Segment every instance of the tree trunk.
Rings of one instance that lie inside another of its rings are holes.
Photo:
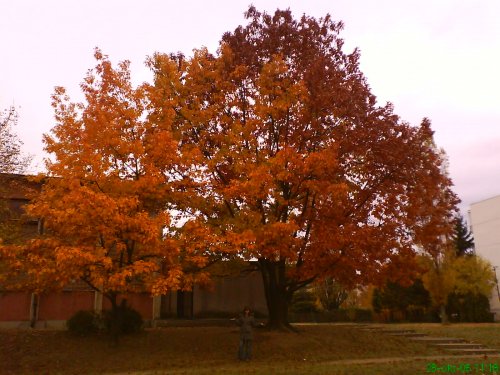
[[[275,330],[289,330],[291,327],[288,320],[288,307],[291,301],[293,294],[287,286],[284,261],[271,261],[260,257],[259,262],[259,267],[262,275],[266,300],[269,315],[268,328]]]
[[[114,345],[118,345],[121,328],[120,314],[119,307],[117,301],[117,293],[110,293],[105,295],[109,300],[111,304],[111,310],[110,314],[108,318],[109,320],[109,324],[108,328],[112,338]]]
[[[446,313],[446,309],[445,305],[441,305],[440,308],[440,315],[441,323],[443,324],[447,324],[449,323],[448,318]]]
[[[30,318],[30,327],[34,329],[38,318],[39,304],[39,295],[35,293],[32,293],[31,296]]]

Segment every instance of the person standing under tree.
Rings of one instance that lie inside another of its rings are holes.
[[[236,321],[240,329],[240,334],[239,349],[238,356],[240,360],[245,360],[247,361],[251,359],[252,351],[253,329],[257,324],[253,315],[249,307],[245,305],[243,312]]]

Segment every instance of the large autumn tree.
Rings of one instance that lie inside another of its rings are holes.
[[[147,60],[155,79],[135,89],[131,86],[127,62],[114,71],[108,60],[97,51],[98,66],[81,85],[87,101],[73,105],[60,88],[54,97],[57,125],[46,139],[47,148],[55,157],[48,167],[52,180],[30,213],[45,218],[46,238],[37,239],[25,248],[28,267],[37,285],[57,280],[61,285],[75,275],[106,294],[113,301],[117,293],[144,286],[156,293],[189,285],[204,278],[203,268],[210,259],[256,259],[263,278],[271,327],[286,327],[288,307],[296,290],[320,278],[333,278],[347,287],[363,283],[374,283],[389,278],[396,281],[408,279],[413,269],[415,248],[432,247],[450,235],[455,198],[448,177],[441,171],[442,160],[433,143],[428,119],[416,128],[400,120],[390,104],[379,106],[359,68],[359,52],[345,53],[339,34],[343,25],[327,16],[318,20],[305,16],[295,20],[289,10],[269,15],[250,7],[246,14],[248,24],[224,35],[216,55],[202,48],[190,56],[156,54]],[[181,213],[185,227],[168,226],[167,215]]]
[[[416,128],[400,120],[390,104],[379,106],[359,68],[359,52],[345,53],[339,34],[343,25],[327,16],[318,20],[307,15],[295,20],[289,10],[277,10],[273,16],[250,7],[246,14],[249,23],[225,34],[215,55],[204,49],[196,51],[193,57],[156,55],[149,61],[156,78],[154,82],[157,114],[175,112],[174,131],[178,137],[181,150],[189,151],[198,173],[192,183],[199,198],[191,210],[197,217],[197,221],[222,238],[228,233],[240,233],[239,257],[257,260],[263,278],[271,328],[288,326],[287,311],[294,292],[317,278],[332,277],[346,285],[371,282],[388,277],[395,280],[407,278],[413,269],[416,244],[422,246],[450,233],[455,197],[450,188],[452,183],[441,170],[441,159],[432,142],[432,132],[428,119]],[[177,64],[177,72],[172,71],[172,60]],[[172,96],[172,85],[177,87],[177,95]],[[432,221],[441,223],[434,227],[426,225]],[[176,106],[167,106],[174,98]]]
[[[209,259],[204,254],[213,242],[204,229],[190,222],[180,221],[173,213],[177,202],[182,202],[183,166],[179,161],[177,142],[172,138],[171,125],[175,113],[157,120],[148,109],[147,91],[142,86],[134,88],[130,81],[129,62],[123,62],[115,69],[106,56],[96,49],[97,66],[89,71],[81,86],[84,96],[84,102],[73,103],[62,88],[56,88],[53,98],[56,125],[44,139],[45,149],[52,157],[47,162],[48,174],[41,193],[26,209],[31,217],[40,218],[40,235],[22,245],[2,247],[1,256],[9,265],[17,285],[10,286],[31,290],[36,293],[61,288],[77,280],[102,293],[116,310],[120,294],[149,291],[154,294],[162,294],[171,289],[190,288],[194,282],[206,279],[203,269]]]

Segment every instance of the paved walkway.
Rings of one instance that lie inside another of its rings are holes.
[[[395,336],[407,338],[409,341],[418,342],[442,349],[449,353],[451,355],[460,356],[469,355],[498,356],[500,353],[498,349],[491,349],[478,342],[471,342],[461,338],[443,337],[438,337],[416,331],[413,329],[388,329],[387,327],[375,325],[365,325],[363,324],[356,327],[360,330],[385,334],[391,336]]]
[[[344,360],[328,361],[327,364],[370,364],[398,362],[410,361],[421,360],[425,360],[429,361],[438,360],[459,359],[464,358],[480,358],[485,359],[485,357],[489,360],[494,359],[500,359],[500,354],[490,355],[486,356],[481,354],[450,355],[446,354],[446,355],[419,356],[397,357],[393,357],[375,358]]]

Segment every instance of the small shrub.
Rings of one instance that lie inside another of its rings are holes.
[[[67,322],[67,327],[70,332],[75,335],[84,336],[96,331],[97,329],[97,318],[96,314],[92,311],[80,310],[73,315]]]
[[[356,308],[358,309],[354,309],[354,317],[353,321],[358,322],[372,322],[373,320],[373,313],[371,310],[367,309],[362,309]]]
[[[370,309],[350,308],[345,309],[340,309],[332,311],[329,313],[331,321],[336,322],[372,322],[374,319],[373,313]]]
[[[139,312],[130,307],[125,304],[122,304],[114,310],[106,311],[104,314],[104,325],[109,332],[113,334],[127,334],[134,333],[140,331],[143,327],[143,321],[142,317]]]
[[[290,312],[295,313],[311,313],[318,312],[317,304],[316,302],[316,298],[310,290],[305,289],[301,289],[294,294],[290,308]]]

